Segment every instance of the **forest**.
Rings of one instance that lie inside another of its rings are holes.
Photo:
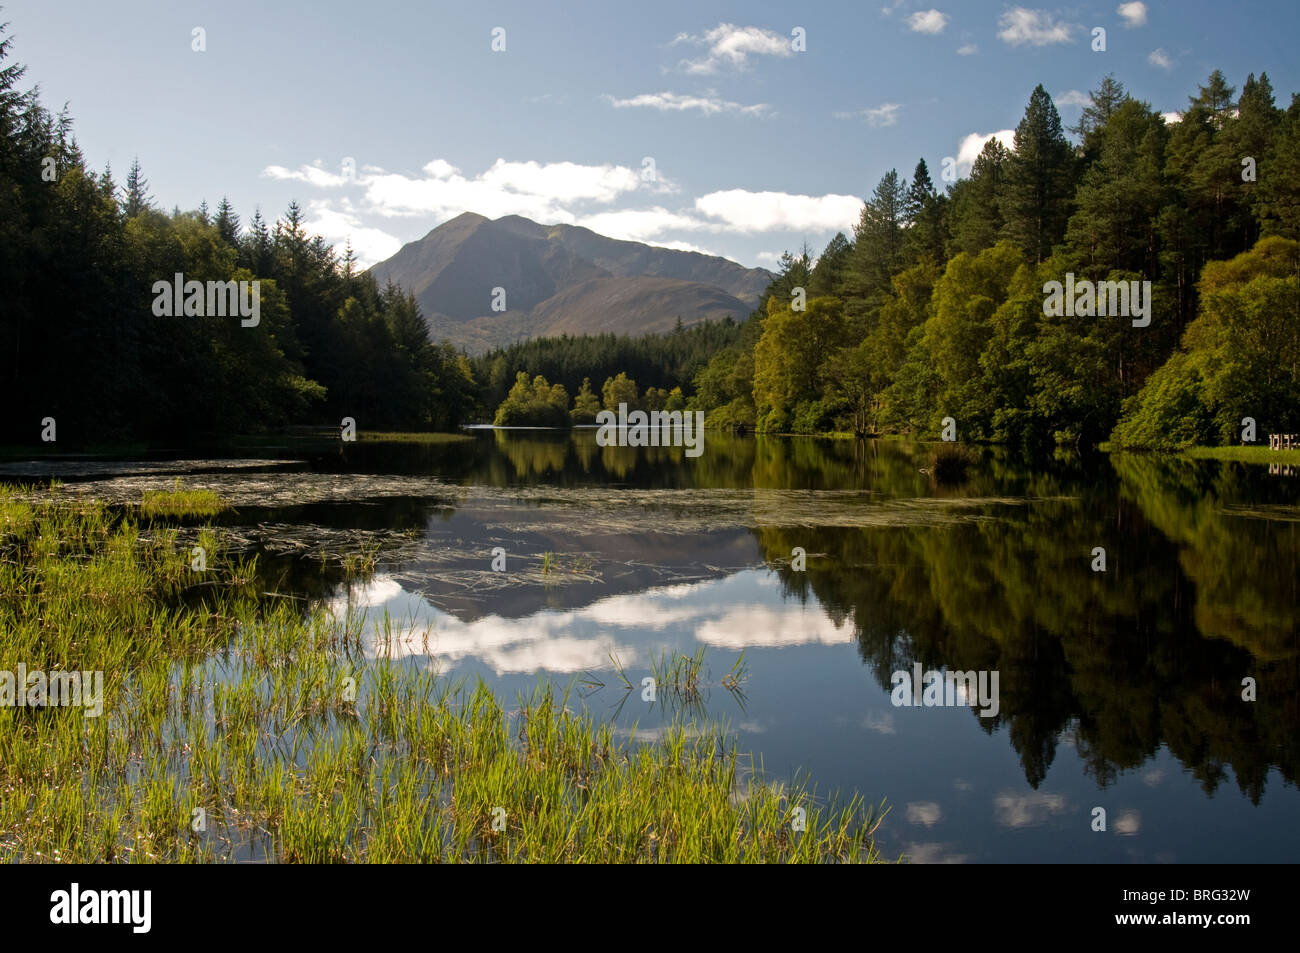
[[[138,160],[119,187],[111,170],[89,171],[66,111],[55,115],[41,105],[38,90],[19,91],[25,68],[10,61],[12,38],[0,32],[0,278],[5,290],[0,315],[0,368],[5,412],[0,417],[0,444],[35,444],[48,430],[60,444],[85,445],[136,439],[177,441],[204,434],[224,435],[276,430],[290,424],[331,423],[351,415],[361,427],[448,430],[471,417],[479,400],[466,356],[429,340],[425,323],[411,295],[395,287],[380,287],[356,266],[349,248],[341,257],[319,237],[308,235],[296,202],[273,224],[256,212],[246,226],[224,198],[214,210],[166,213],[156,207]],[[260,280],[259,326],[243,327],[239,318],[156,317],[152,308],[154,283],[179,273],[198,282]]]
[[[934,438],[945,418],[954,419],[960,440],[1026,445],[1117,445],[1160,449],[1240,441],[1248,418],[1259,434],[1300,431],[1300,94],[1280,109],[1266,73],[1247,77],[1240,93],[1216,70],[1173,122],[1106,76],[1069,130],[1041,84],[1031,94],[1011,149],[990,137],[968,175],[937,189],[923,158],[908,180],[890,169],[867,198],[851,238],[838,233],[816,257],[808,246],[785,254],[761,306],[745,322],[706,322],[660,335],[567,337],[527,341],[475,358],[433,341],[413,296],[360,270],[349,247],[342,254],[307,230],[297,203],[271,223],[257,209],[246,224],[226,200],[188,212],[156,208],[138,159],[119,187],[111,169],[89,171],[66,110],[53,114],[41,104],[38,90],[19,91],[24,68],[10,61],[11,39],[0,32],[0,344],[6,411],[0,419],[0,443],[35,444],[46,420],[57,422],[57,440],[80,444],[278,430],[292,424],[336,425],[348,415],[365,428],[445,431],[472,420],[564,426],[588,421],[612,396],[645,409],[703,409],[709,426],[777,433],[902,434]],[[152,312],[153,286],[178,274],[196,282],[260,282],[260,316],[256,329],[227,318],[159,317]],[[1123,319],[1044,308],[1047,287],[1076,280],[1150,283],[1150,320],[1141,328]]]
[[[938,192],[922,159],[908,181],[889,170],[866,202],[852,239],[838,234],[814,261],[809,248],[784,256],[763,308],[742,327],[739,342],[718,353],[694,379],[689,406],[709,412],[709,424],[776,432],[906,433],[935,438],[945,417],[955,419],[960,439],[1032,446],[1114,444],[1161,450],[1250,439],[1246,417],[1256,422],[1257,435],[1300,430],[1300,98],[1279,109],[1267,74],[1248,76],[1240,94],[1215,70],[1173,123],[1108,76],[1091,93],[1077,125],[1067,130],[1044,87],[1034,89],[1009,149],[991,137],[966,177]],[[1149,322],[1086,315],[1044,305],[1051,282],[1079,280],[1152,283]]]
[[[1249,75],[1239,95],[1216,70],[1172,123],[1108,75],[1091,94],[1077,125],[1067,130],[1044,87],[1034,89],[1010,148],[990,137],[968,175],[938,191],[923,158],[908,181],[890,169],[866,201],[852,238],[840,233],[815,258],[810,247],[786,254],[760,308],[689,378],[655,368],[658,385],[684,388],[690,409],[707,411],[708,426],[778,433],[905,434],[935,438],[945,417],[954,419],[960,439],[1031,446],[1114,444],[1155,450],[1229,443],[1300,429],[1300,95],[1279,109],[1267,74]],[[491,356],[493,379],[507,380],[510,371],[562,377],[568,387],[596,366],[583,358],[598,348],[584,339],[544,342]],[[1059,288],[1079,282],[1124,282],[1144,290],[1141,321],[1059,307]],[[634,357],[601,347],[608,374],[627,369]]]

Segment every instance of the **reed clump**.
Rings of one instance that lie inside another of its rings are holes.
[[[143,515],[152,518],[203,517],[212,517],[230,508],[215,491],[184,487],[178,478],[170,490],[147,490],[143,494],[140,510]]]

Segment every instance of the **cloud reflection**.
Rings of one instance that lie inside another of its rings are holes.
[[[811,644],[849,644],[853,639],[852,623],[835,624],[822,610],[785,600],[778,588],[771,585],[766,572],[748,571],[724,578],[615,595],[579,609],[541,611],[522,619],[491,615],[466,622],[429,604],[420,594],[405,591],[393,577],[381,574],[329,602],[330,610],[341,616],[351,607],[367,610],[366,655],[399,658],[427,655],[443,663],[475,658],[499,675],[544,671],[565,674],[610,668],[610,655],[629,667],[664,648],[687,649],[691,642],[736,651],[751,647],[775,648]],[[384,614],[393,622],[385,639]]]

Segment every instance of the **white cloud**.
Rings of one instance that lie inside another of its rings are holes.
[[[1161,113],[1166,124],[1174,124],[1182,121],[1182,114],[1176,111]]]
[[[1131,28],[1145,25],[1147,21],[1147,8],[1144,2],[1136,1],[1121,3],[1117,9],[1117,13],[1125,20],[1125,26]]]
[[[1054,98],[1054,101],[1057,106],[1087,106],[1091,104],[1091,95],[1075,89],[1066,92],[1057,94]]]
[[[704,621],[697,626],[694,636],[697,641],[711,646],[737,650],[749,647],[781,647],[802,644],[846,644],[853,641],[853,625],[849,623],[838,626],[820,609],[809,610],[797,602],[776,606],[746,606],[728,610],[721,618]]]
[[[1015,131],[1011,129],[1006,129],[988,134],[970,133],[960,141],[957,157],[957,169],[960,174],[967,174],[987,142],[995,137],[1009,149],[1014,148],[1014,139]]]
[[[1038,46],[1069,42],[1078,25],[1056,21],[1047,11],[1015,7],[1001,15],[999,22],[1000,29],[998,37],[1010,45],[1015,46],[1026,44]]]
[[[905,846],[903,853],[904,858],[911,864],[964,864],[970,862],[972,855],[956,853],[954,849],[956,845],[940,843],[912,843]]]
[[[895,735],[897,731],[893,714],[872,712],[864,718],[862,726],[865,730],[884,735]]]
[[[648,209],[624,209],[598,213],[582,217],[575,223],[611,238],[635,241],[649,241],[670,231],[714,231],[708,224],[696,217],[656,206]]]
[[[746,232],[759,232],[779,230],[806,231],[835,231],[851,227],[859,219],[863,202],[855,196],[831,194],[820,196],[798,195],[772,191],[755,192],[739,189],[712,192],[695,200],[695,211],[713,219],[720,219],[723,228]]]
[[[1068,809],[1068,801],[1063,795],[1035,792],[1019,796],[1009,793],[1000,794],[994,798],[994,806],[998,824],[1003,827],[1018,828],[1042,825],[1050,816],[1064,814]]]
[[[327,202],[316,200],[311,203],[303,225],[309,233],[320,235],[341,248],[350,241],[360,269],[365,269],[392,256],[403,245],[400,239],[380,229],[364,226],[359,218],[350,211],[329,208]]]
[[[643,186],[638,173],[629,167],[612,165],[584,165],[568,162],[548,163],[508,161],[499,157],[487,171],[471,178],[441,159],[426,164],[423,178],[393,173],[363,175],[367,210],[384,216],[431,215],[446,219],[469,209],[492,218],[516,213],[547,224],[574,223],[575,215],[567,206],[577,202],[608,203]]]
[[[680,34],[673,40],[673,44],[685,43],[707,46],[709,51],[703,59],[682,61],[681,66],[690,74],[713,74],[722,66],[744,70],[750,65],[750,56],[770,56],[785,57],[793,54],[790,37],[759,27],[743,27],[728,23],[721,23],[702,35]]]
[[[931,34],[938,34],[943,31],[949,20],[948,16],[936,9],[932,9],[925,11],[917,12],[908,17],[907,21],[910,31]]]
[[[512,162],[500,158],[481,176],[480,181],[492,187],[522,194],[540,195],[562,202],[581,200],[609,203],[624,193],[638,189],[640,178],[632,169],[622,166],[602,165],[598,166],[582,165],[571,162],[539,163],[535,161]]]
[[[744,606],[720,610],[708,591],[734,584],[729,579],[660,588],[643,593],[612,596],[584,608],[569,610],[546,610],[526,618],[505,618],[493,615],[467,622],[431,606],[420,596],[406,592],[389,577],[380,577],[353,594],[352,604],[369,608],[365,630],[367,657],[407,658],[427,656],[443,669],[464,659],[477,659],[499,674],[544,670],[562,673],[606,670],[612,655],[634,671],[645,645],[639,644],[647,627],[662,631],[677,630],[701,644],[735,650],[807,644],[844,644],[853,642],[853,624],[842,621],[838,627],[824,612],[795,603]],[[393,618],[404,620],[389,639],[380,621],[385,611]],[[337,618],[347,611],[349,598],[340,595],[328,603]],[[667,599],[680,600],[676,605],[663,606]],[[659,649],[674,647],[672,642],[662,642]]]
[[[739,103],[720,99],[712,90],[703,95],[677,94],[666,90],[665,92],[640,94],[631,98],[621,99],[608,95],[604,97],[614,108],[651,108],[663,111],[678,111],[697,110],[704,115],[712,115],[729,112],[755,116],[762,116],[770,110],[770,106],[766,104],[743,105]]]
[[[341,174],[335,174],[325,169],[322,160],[317,160],[309,165],[302,165],[295,171],[282,166],[274,165],[266,167],[261,174],[264,177],[285,181],[299,181],[320,188],[331,188],[340,187],[350,182],[349,178]]]
[[[1128,809],[1121,812],[1111,825],[1113,833],[1123,836],[1132,836],[1139,833],[1141,826],[1141,817],[1140,812],[1134,809]]]
[[[756,254],[755,259],[760,262],[767,262],[774,265],[779,262],[782,253],[774,251],[763,251]]]
[[[863,113],[869,126],[877,127],[886,127],[896,124],[898,112],[901,108],[901,104],[885,103],[880,106],[867,109]]]
[[[957,49],[957,54],[965,56],[972,55],[978,52],[978,46],[974,43],[967,43]]]
[[[911,802],[906,805],[906,819],[911,824],[928,828],[935,826],[942,818],[941,806],[935,802]]]
[[[773,191],[721,190],[686,199],[678,206],[635,202],[679,191],[678,187],[660,175],[655,182],[643,182],[639,170],[618,164],[589,165],[570,162],[511,161],[500,157],[481,173],[466,172],[444,158],[434,158],[417,173],[390,172],[367,164],[355,179],[361,194],[354,199],[342,194],[309,202],[308,228],[340,247],[349,240],[363,267],[389,258],[403,243],[383,227],[386,220],[408,218],[439,224],[469,210],[493,219],[516,214],[541,223],[579,225],[609,237],[711,255],[716,253],[696,242],[696,235],[832,232],[851,228],[860,216],[862,200],[849,194],[801,195]],[[334,188],[332,179],[302,170],[324,171],[314,164],[296,172],[279,166],[267,167],[264,175],[306,183],[324,190]]]
[[[713,257],[723,257],[706,248],[687,242],[678,240],[653,243],[660,247],[681,251],[693,252]]]
[[[892,126],[896,124],[901,105],[893,103],[885,103],[877,107],[870,108],[855,112],[838,112],[834,113],[835,118],[846,119],[862,117],[869,126],[878,128]]]
[[[1147,58],[1149,64],[1167,70],[1172,69],[1172,61],[1167,52],[1160,47],[1150,53]]]

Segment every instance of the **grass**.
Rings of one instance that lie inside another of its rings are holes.
[[[676,721],[654,741],[618,740],[609,724],[570,711],[567,692],[543,683],[507,708],[483,682],[470,685],[363,651],[361,618],[264,597],[255,562],[228,558],[218,529],[202,529],[208,569],[195,572],[174,528],[143,534],[132,512],[0,488],[0,657],[8,667],[104,673],[103,714],[94,718],[82,707],[0,707],[0,862],[206,862],[246,859],[292,862],[522,861],[573,862],[852,862],[880,860],[872,839],[883,814],[857,797],[826,802],[805,782],[770,784],[723,734],[697,722]],[[656,669],[675,690],[699,690],[702,657],[661,658]]]
[[[208,517],[219,514],[230,507],[213,491],[199,489],[183,488],[179,477],[171,490],[148,490],[144,492],[140,508],[142,514],[151,518]]]
[[[1193,447],[1181,452],[1181,455],[1196,459],[1206,459],[1253,464],[1300,465],[1300,449],[1282,450],[1271,450],[1266,446]]]

